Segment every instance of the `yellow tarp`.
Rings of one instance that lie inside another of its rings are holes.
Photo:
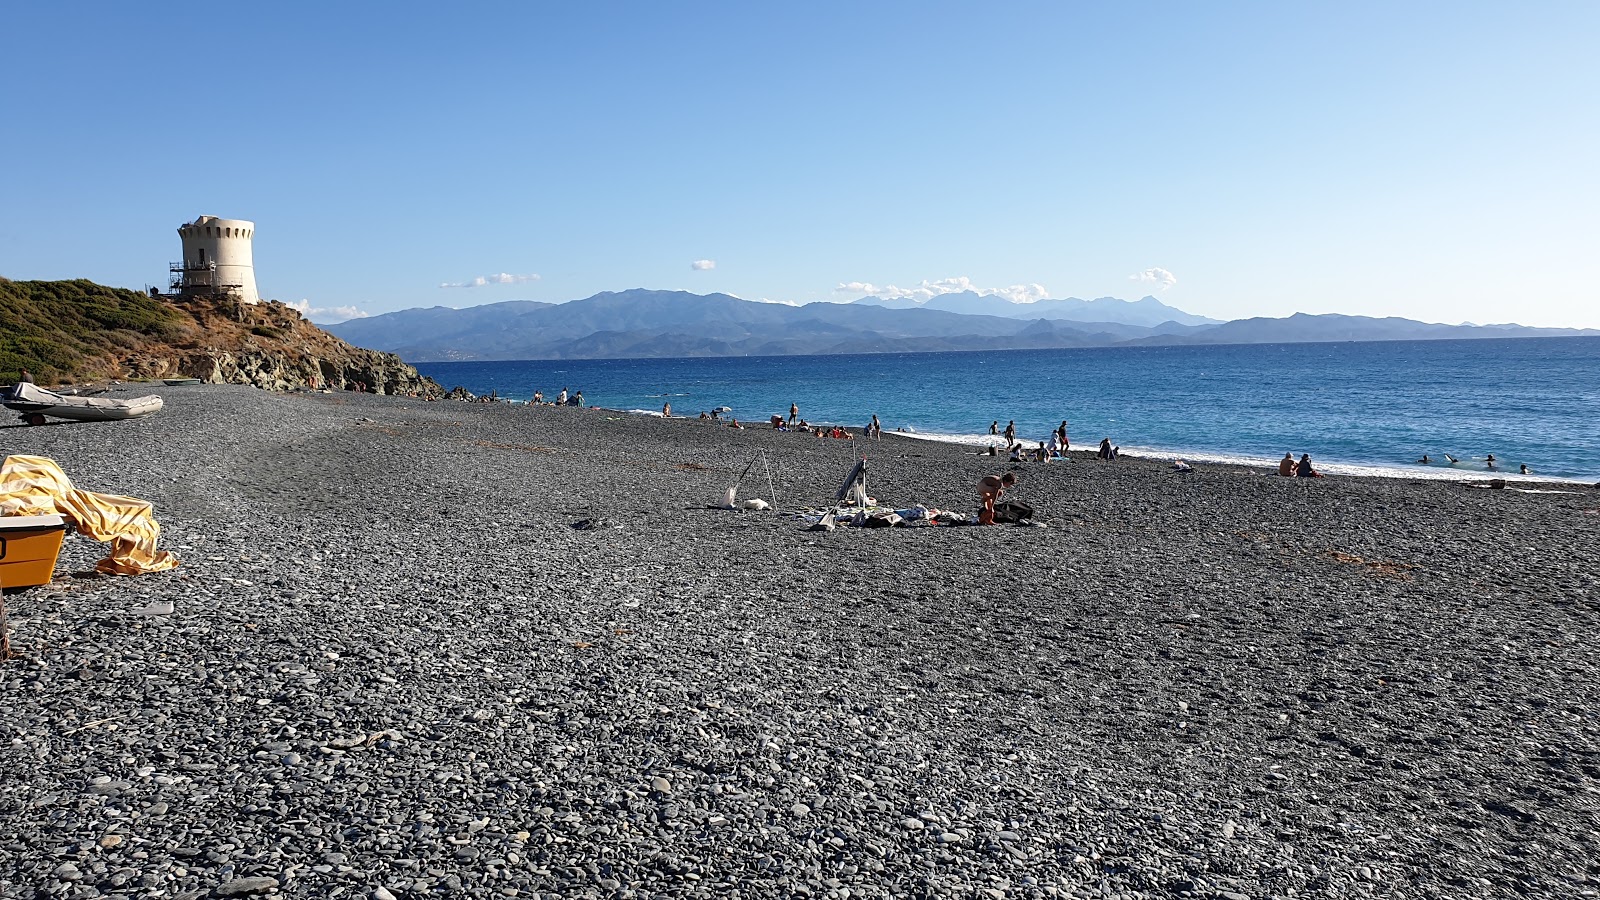
[[[6,458],[0,469],[0,516],[60,514],[73,523],[78,531],[96,540],[111,543],[110,554],[97,563],[96,569],[104,574],[130,575],[161,571],[175,567],[180,561],[171,552],[157,550],[160,528],[154,517],[152,503],[131,497],[93,493],[74,488],[60,467],[51,459],[40,457],[15,455]]]

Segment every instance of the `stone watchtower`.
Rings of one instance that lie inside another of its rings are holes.
[[[252,243],[254,222],[201,216],[195,220],[178,228],[182,244],[183,261],[171,265],[171,288],[183,297],[208,297],[231,296],[246,304],[257,304],[259,300],[253,269]]]

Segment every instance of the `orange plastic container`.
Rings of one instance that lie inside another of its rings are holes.
[[[15,516],[0,517],[0,590],[48,584],[51,580],[65,530],[65,520],[59,515]]]

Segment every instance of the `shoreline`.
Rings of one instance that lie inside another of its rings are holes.
[[[178,569],[129,579],[89,576],[102,545],[69,536],[53,585],[6,596],[18,659],[0,664],[1,890],[73,883],[109,894],[207,895],[251,879],[290,899],[383,889],[395,896],[667,895],[964,897],[983,885],[1003,896],[1454,896],[1466,882],[1488,894],[1562,898],[1585,890],[1596,775],[1577,761],[1600,757],[1600,649],[1583,637],[1600,625],[1600,577],[1589,563],[1600,519],[1595,496],[1476,490],[1414,479],[1257,477],[1226,464],[1179,476],[1156,459],[1012,465],[948,443],[886,440],[871,446],[871,491],[884,502],[971,511],[979,477],[1012,470],[1043,527],[806,530],[791,515],[709,509],[759,452],[771,462],[779,511],[833,496],[858,448],[845,442],[591,409],[438,403],[356,394],[272,394],[239,386],[155,387],[167,407],[147,419],[0,430],[7,451],[55,458],[77,487],[151,500]],[[740,494],[767,497],[765,473]],[[172,615],[137,612],[170,601]]]
[[[1569,478],[1493,470],[1444,465],[1398,464],[1389,465],[1336,460],[1316,461],[1317,470],[1326,474],[1347,477],[1426,480],[1462,483],[1485,482],[1496,479],[1527,485],[1549,484],[1570,488],[1593,488],[1600,483],[1579,477]],[[1208,451],[1179,451],[1161,448],[1131,446],[1120,449],[1120,457],[1169,462],[1177,459],[1208,465],[1224,465],[1267,470],[1256,474],[1275,475],[1279,460],[1257,456]],[[965,447],[1004,446],[1004,437],[983,434],[958,434],[935,432],[884,430],[883,436]],[[660,411],[593,407],[615,413],[662,419]],[[748,423],[741,421],[745,429],[772,430],[765,422]],[[859,426],[841,426],[850,428],[855,440],[862,440]],[[1071,449],[1072,454],[1094,454],[1093,448]],[[675,419],[701,421],[691,416],[672,416]],[[811,424],[829,427],[837,423],[819,423]],[[526,405],[513,401],[509,405],[515,406]]]

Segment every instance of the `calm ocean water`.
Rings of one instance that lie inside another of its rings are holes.
[[[876,412],[887,431],[903,427],[937,439],[983,442],[990,422],[1015,420],[1021,440],[1039,441],[1065,418],[1074,448],[1090,448],[1107,436],[1127,452],[1217,460],[1274,461],[1285,452],[1307,453],[1328,470],[1443,477],[1483,477],[1486,455],[1495,454],[1502,472],[1515,473],[1521,463],[1540,476],[1592,481],[1600,479],[1600,338],[1524,339],[1114,348],[796,357],[429,363],[416,367],[445,386],[527,400],[537,388],[551,398],[563,388],[583,390],[586,404],[656,413],[668,399],[679,416],[727,405],[740,420],[764,420],[795,402],[808,420],[860,427]],[[1415,466],[1424,453],[1442,461],[1447,453],[1462,461],[1457,465]]]

